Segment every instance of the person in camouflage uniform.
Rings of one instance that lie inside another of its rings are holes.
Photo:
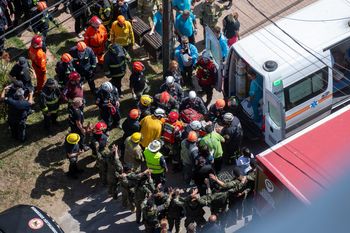
[[[200,10],[200,14],[199,19],[200,17],[200,22],[204,29],[203,31],[204,39],[205,37],[205,26],[207,26],[213,30],[216,25],[218,22],[218,20],[222,14],[223,8],[214,1],[216,0],[205,0],[205,1],[202,5],[202,6]]]
[[[117,199],[118,197],[118,180],[123,171],[123,167],[121,162],[119,158],[120,158],[119,153],[118,146],[113,145],[112,151],[110,154],[109,161],[107,164],[107,175],[108,193],[114,197],[112,198]]]
[[[172,232],[174,225],[175,227],[176,233],[179,233],[180,231],[180,223],[183,216],[184,218],[183,200],[184,199],[180,197],[180,191],[179,189],[175,189],[175,191],[173,195],[172,196],[171,201],[169,206],[169,210],[172,210],[168,212],[167,217],[169,224],[169,231]]]
[[[158,8],[160,4],[160,0],[138,0],[137,3],[137,13],[136,15],[140,17],[143,22],[144,20],[144,22],[152,27],[153,25],[153,14]]]

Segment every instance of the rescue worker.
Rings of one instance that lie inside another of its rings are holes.
[[[139,121],[140,117],[140,113],[139,109],[135,108],[130,110],[126,120],[124,121],[122,125],[123,135],[121,139],[120,147],[121,151],[121,155],[124,156],[125,143],[124,145],[124,143],[126,139],[134,133],[140,131],[140,125]]]
[[[114,8],[113,19],[118,19],[116,18],[120,15],[123,15],[127,21],[137,22],[133,18],[133,17],[130,12],[130,8],[128,2],[127,2],[123,0],[117,0],[116,3],[115,5],[114,3]]]
[[[86,45],[84,41],[80,41],[75,45],[77,46],[72,47],[69,52],[73,58],[73,64],[76,70],[80,75],[83,81],[85,80],[87,81],[90,88],[91,92],[95,94],[96,90],[94,79],[95,72],[97,61],[96,57],[92,49]]]
[[[91,140],[90,147],[92,150],[92,155],[97,157],[98,152],[100,152],[100,153],[104,151],[107,145],[108,140],[108,136],[105,131],[107,130],[107,125],[103,122],[101,121],[96,123],[92,131],[92,136]]]
[[[108,191],[109,195],[112,195],[113,199],[117,199],[118,197],[118,192],[119,180],[123,172],[123,168],[122,164],[120,160],[120,156],[118,146],[114,145],[113,145],[111,153],[109,157],[109,161],[107,164],[107,177]]]
[[[164,154],[168,154],[170,158],[171,156],[173,167],[173,171],[176,172],[180,170],[180,147],[182,132],[184,130],[184,126],[182,122],[180,121],[179,120],[179,114],[178,112],[173,110],[168,115],[168,116],[163,124],[162,141],[163,139],[164,143],[163,149],[167,150],[164,150]]]
[[[203,52],[201,57],[199,59],[195,66],[196,73],[195,76],[197,78],[198,82],[199,85],[205,94],[206,96],[206,101],[205,105],[208,106],[212,100],[213,92],[218,76],[218,71],[208,52]]]
[[[94,15],[102,20],[101,24],[102,23],[104,27],[109,29],[111,25],[113,18],[113,6],[111,1],[109,0],[98,0],[95,6],[95,9],[93,9]]]
[[[252,169],[248,172],[246,176],[247,178],[247,182],[245,185],[244,190],[239,192],[237,196],[242,196],[244,197],[243,206],[243,216],[245,219],[245,223],[249,222],[248,221],[248,216],[253,214],[253,203],[254,199],[255,183],[257,177],[257,173],[256,171],[257,167],[256,160],[251,158],[250,165]]]
[[[100,115],[101,117],[107,125],[108,131],[115,127],[121,128],[120,121],[121,118],[119,109],[120,107],[119,99],[119,95],[117,89],[109,82],[104,82],[101,86],[97,92],[96,105],[99,105],[98,106],[100,110]]]
[[[129,86],[131,90],[133,98],[136,100],[140,99],[140,98],[143,94],[148,92],[150,88],[148,85],[148,81],[144,73],[145,68],[141,61],[137,61],[135,62],[133,62],[132,69],[132,73],[131,73]]]
[[[253,109],[254,115],[254,119],[253,119],[256,123],[261,124],[262,120],[262,115],[260,111],[259,110],[260,101],[263,96],[263,81],[262,77],[257,75],[254,71],[251,70],[247,72],[248,78],[251,80],[249,90],[249,96],[248,98],[249,102]]]
[[[12,137],[22,142],[26,141],[26,123],[27,117],[30,113],[31,109],[31,104],[32,100],[29,101],[25,99],[24,94],[25,94],[23,88],[18,88],[12,97],[6,97],[6,93],[11,89],[11,85],[5,87],[1,94],[0,100],[5,102],[8,106],[7,119],[11,132]]]
[[[123,172],[121,175],[119,179],[120,180],[120,184],[122,196],[122,206],[126,208],[129,207],[132,213],[136,212],[136,208],[134,200],[135,187],[140,174],[135,174],[137,173],[133,172],[131,168],[126,165],[125,164],[123,168]]]
[[[173,194],[171,198],[171,201],[169,205],[169,211],[167,216],[169,223],[169,230],[171,233],[175,225],[175,233],[179,233],[180,231],[180,225],[182,217],[184,217],[184,212],[182,199],[180,196],[180,191],[179,189],[175,189],[175,191]]]
[[[157,8],[158,9],[160,2],[159,0],[138,0],[137,3],[137,14],[143,22],[144,22],[152,27],[153,23],[152,21],[153,15],[153,14]]]
[[[198,148],[197,144],[198,140],[198,136],[196,132],[194,131],[190,131],[186,139],[182,140],[181,145],[181,157],[183,172],[183,177],[186,184],[190,184],[191,181],[193,177],[193,173],[195,164],[195,161],[198,156]]]
[[[239,119],[231,113],[225,113],[223,116],[223,123],[224,127],[221,131],[221,135],[225,138],[224,148],[223,153],[224,151],[224,157],[227,161],[231,165],[234,161],[235,156],[240,152],[241,144],[242,146],[243,134],[243,130]]]
[[[8,28],[9,23],[8,22],[5,15],[4,10],[0,7],[0,38],[0,55],[2,55],[4,51],[5,37],[4,35],[6,31]]]
[[[203,115],[206,115],[208,111],[203,101],[200,97],[198,97],[195,91],[190,91],[188,97],[183,99],[180,105],[180,111],[191,108],[195,110],[199,113]]]
[[[35,35],[32,39],[30,48],[29,49],[29,58],[31,61],[36,75],[37,81],[36,92],[40,92],[44,86],[45,83],[47,79],[46,74],[46,66],[47,62],[46,59],[46,55],[42,48],[43,44],[42,37],[38,35]]]
[[[219,42],[221,51],[222,59],[222,61],[226,61],[225,60],[228,54],[228,50],[229,50],[227,38],[222,34],[221,29],[219,26],[215,26],[213,30],[213,31]]]
[[[160,108],[166,111],[165,112],[165,113],[169,114],[172,110],[176,110],[176,112],[179,108],[179,103],[166,91],[162,91],[164,92],[159,93],[154,96],[154,100],[153,105],[154,103],[155,108]]]
[[[109,45],[108,49],[104,57],[104,71],[106,76],[111,79],[110,81],[118,90],[119,95],[120,93],[120,98],[122,98],[122,80],[124,77],[126,73],[127,63],[128,59],[127,57],[127,53],[123,47],[117,44],[112,44],[114,45]]]
[[[223,9],[224,11],[223,7],[216,3],[215,4],[215,0],[205,0],[204,4],[201,5],[200,14],[199,19],[200,17],[200,22],[203,27],[203,34],[204,42],[206,37],[205,28],[207,25],[212,31],[218,22],[218,20],[222,14]]]
[[[176,16],[175,24],[174,26],[176,35],[178,35],[178,41],[180,42],[182,41],[182,37],[187,37],[190,43],[193,45],[195,44],[195,36],[197,32],[197,28],[196,21],[195,17],[192,12],[188,10],[184,10],[183,13]]]
[[[208,119],[213,122],[217,122],[220,124],[222,123],[224,114],[225,114],[225,109],[226,103],[224,99],[217,99],[214,104],[210,106],[208,115]]]
[[[132,26],[130,22],[125,20],[125,17],[121,15],[117,16],[117,20],[113,22],[110,32],[110,40],[111,44],[118,44],[122,46],[125,50],[129,52],[133,50],[132,49],[135,43],[134,35]]]
[[[105,45],[107,41],[108,38],[107,31],[101,20],[96,16],[93,16],[89,21],[89,25],[84,35],[84,41],[86,45],[92,49],[98,60],[98,64],[103,64],[103,57],[105,50]]]
[[[143,148],[145,148],[154,140],[160,139],[162,131],[162,123],[161,119],[165,116],[165,111],[159,108],[155,110],[153,114],[145,117],[140,121],[141,130],[140,131],[143,137],[142,138],[141,143],[140,143]]]
[[[83,103],[83,99],[79,97],[75,97],[73,100],[72,105],[69,109],[69,122],[71,130],[72,133],[76,133],[80,136],[80,140],[79,143],[80,149],[86,151],[90,149],[86,144],[85,146],[85,137],[87,129],[87,128],[84,124],[84,114],[81,108],[82,108]]]
[[[75,32],[79,38],[82,38],[82,35],[79,33],[83,31],[86,25],[89,13],[89,9],[88,4],[85,0],[70,0],[70,7],[71,15],[74,17],[75,21],[74,28]]]
[[[144,158],[145,156],[146,165],[148,169],[151,169],[152,177],[156,185],[160,184],[160,183],[164,184],[165,182],[165,175],[168,171],[167,165],[164,157],[160,151],[162,144],[159,140],[153,140],[146,148],[144,152]]]
[[[70,178],[77,179],[79,173],[83,171],[79,169],[78,168],[77,164],[78,162],[78,157],[81,152],[79,148],[80,137],[79,134],[75,133],[69,133],[65,138],[65,143],[64,145],[66,156],[69,161],[69,170],[67,174]]]
[[[220,134],[215,131],[214,130],[214,126],[211,124],[205,127],[207,134],[201,139],[200,144],[201,146],[204,145],[208,146],[209,150],[212,150],[214,153],[214,167],[216,172],[219,173],[221,169],[222,165],[222,157],[223,153],[222,144],[220,144],[225,142],[225,140]]]
[[[52,126],[57,124],[58,111],[60,106],[60,99],[61,93],[57,83],[55,79],[49,78],[46,83],[43,89],[40,93],[39,98],[39,104],[42,112],[44,116],[44,126],[45,128],[48,132],[50,135]]]
[[[127,137],[124,143],[125,143],[124,161],[126,165],[136,172],[141,172],[141,165],[144,160],[143,155],[143,151],[140,145],[139,144],[141,140],[142,136],[140,132],[136,132],[131,135],[132,136]]]
[[[30,68],[27,59],[23,57],[19,57],[19,58],[15,65],[14,65],[9,73],[9,77],[12,82],[16,81],[14,80],[21,81],[23,85],[24,86],[20,86],[28,93],[25,93],[25,97],[29,97],[31,100],[33,96],[34,88],[32,82],[32,78],[34,74]]]
[[[36,17],[32,19],[30,23],[34,33],[39,34],[42,36],[42,48],[45,53],[46,51],[46,39],[49,28],[49,24],[50,20],[56,27],[60,27],[58,23],[48,11],[48,9],[47,5],[45,1],[39,1],[37,4],[36,8],[37,8],[36,12],[34,13],[35,15],[42,14],[40,17]]]
[[[153,102],[153,98],[149,95],[143,95],[140,97],[140,101],[139,101],[137,106],[140,111],[140,120],[141,120],[147,116],[151,114],[151,105]]]
[[[56,67],[55,70],[58,83],[61,87],[65,87],[67,83],[69,80],[69,75],[74,71],[76,71],[73,64],[73,57],[68,53],[64,53],[63,55],[62,53],[61,59],[60,61],[56,63]]]
[[[180,84],[176,82],[175,83],[175,78],[172,76],[167,76],[166,79],[165,83],[161,85],[160,90],[162,92],[166,91],[180,104],[184,96],[184,93],[182,88]]]
[[[191,86],[192,84],[192,74],[194,65],[197,63],[198,53],[198,51],[195,45],[189,43],[188,37],[181,37],[181,43],[175,50],[175,58],[176,60],[179,64],[180,70],[185,84]]]
[[[68,108],[70,108],[74,98],[78,97],[82,99],[84,98],[83,88],[81,84],[81,79],[80,74],[74,71],[70,73],[68,77],[68,82],[65,87],[63,91],[63,96],[64,100],[68,102]]]
[[[151,171],[147,170],[146,176],[142,177],[136,185],[135,190],[135,196],[136,216],[136,221],[137,223],[141,223],[142,213],[142,205],[146,197],[147,197],[151,196],[154,191],[155,193],[156,188],[154,184],[153,180],[151,176]]]
[[[205,135],[205,133],[201,122],[196,120],[195,120],[186,125],[186,126],[182,134],[182,138],[185,139],[186,139],[190,131],[194,131],[196,132],[198,137],[201,137]]]

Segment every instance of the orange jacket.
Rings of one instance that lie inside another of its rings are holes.
[[[86,44],[86,45],[90,47],[94,50],[94,48],[100,48],[100,47],[104,48],[105,46],[105,42],[108,40],[107,31],[104,25],[101,24],[98,28],[97,30],[91,26],[88,27],[84,35],[84,41]]]
[[[30,47],[29,50],[29,59],[31,60],[33,67],[36,70],[34,71],[39,71],[46,72],[46,55],[42,48],[38,48],[36,49],[32,47]]]

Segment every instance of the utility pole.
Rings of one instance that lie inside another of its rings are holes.
[[[169,0],[163,0],[163,23],[162,28],[163,26],[162,46],[163,69],[163,74],[168,70],[171,54],[173,44],[172,41],[172,22],[171,18],[172,16],[171,1]]]

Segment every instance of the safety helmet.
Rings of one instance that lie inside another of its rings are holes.
[[[179,113],[176,111],[172,111],[168,114],[168,118],[170,122],[174,122],[178,120],[179,118]]]
[[[170,99],[170,94],[166,91],[165,91],[161,93],[160,96],[160,103],[168,103]]]
[[[39,1],[37,4],[37,10],[41,12],[47,8],[47,5],[45,1]]]
[[[143,62],[137,61],[133,63],[133,67],[132,65],[134,71],[141,72],[145,69],[144,65],[141,63]]]
[[[135,143],[139,143],[142,137],[142,134],[140,132],[136,132],[132,134],[130,140],[131,138],[131,141]]]
[[[191,122],[190,123],[190,127],[191,129],[196,131],[202,128],[202,126],[201,122],[200,122],[196,120]]]
[[[55,80],[52,78],[48,78],[45,84],[45,86],[49,87],[53,87],[57,86],[57,84],[56,80]]]
[[[223,121],[226,122],[232,122],[234,118],[234,115],[233,114],[228,112],[229,113],[225,113],[223,116]]]
[[[102,22],[100,18],[96,16],[93,16],[89,21],[89,23],[92,27],[97,28],[102,24]]]
[[[131,119],[135,120],[139,118],[140,114],[139,110],[137,109],[131,109],[129,113],[129,115],[130,119]]]
[[[110,82],[106,81],[108,82],[104,82],[101,86],[101,89],[107,91],[108,92],[112,92],[113,88],[113,86]]]
[[[225,107],[226,103],[224,99],[217,99],[215,103],[216,108],[219,109],[223,109]]]
[[[190,131],[187,137],[187,140],[190,142],[197,142],[198,138],[197,133],[194,131]]]
[[[153,102],[153,98],[149,95],[142,95],[140,99],[140,102],[142,105],[147,107],[148,106]]]
[[[103,131],[107,129],[107,125],[103,122],[97,122],[94,127],[94,133],[97,134],[102,134],[103,132]]]
[[[158,108],[154,111],[154,115],[157,117],[164,117],[165,116],[165,112],[162,108]]]
[[[153,140],[148,146],[147,148],[149,148],[147,149],[154,153],[159,151],[161,149],[162,143],[158,140]]]
[[[85,51],[85,50],[87,47],[86,43],[82,41],[79,41],[76,46],[78,51],[81,52]]]
[[[66,137],[66,141],[70,144],[76,144],[80,141],[80,137],[79,134],[75,133],[71,133]]]
[[[196,92],[194,91],[190,91],[189,94],[189,99],[195,99],[197,96]]]
[[[125,22],[125,17],[123,15],[119,15],[117,18],[117,21],[122,24],[126,23]]]
[[[70,63],[68,62],[72,61],[73,58],[72,57],[69,53],[64,53],[61,57],[61,61],[65,63]]]
[[[79,73],[75,71],[74,71],[70,73],[68,77],[69,81],[80,81],[81,77]]]
[[[174,84],[175,79],[174,78],[173,76],[167,76],[166,79],[166,84],[170,86],[170,85]]]
[[[42,48],[43,40],[42,42],[42,37],[40,35],[36,35],[32,38],[31,45],[33,48]]]

